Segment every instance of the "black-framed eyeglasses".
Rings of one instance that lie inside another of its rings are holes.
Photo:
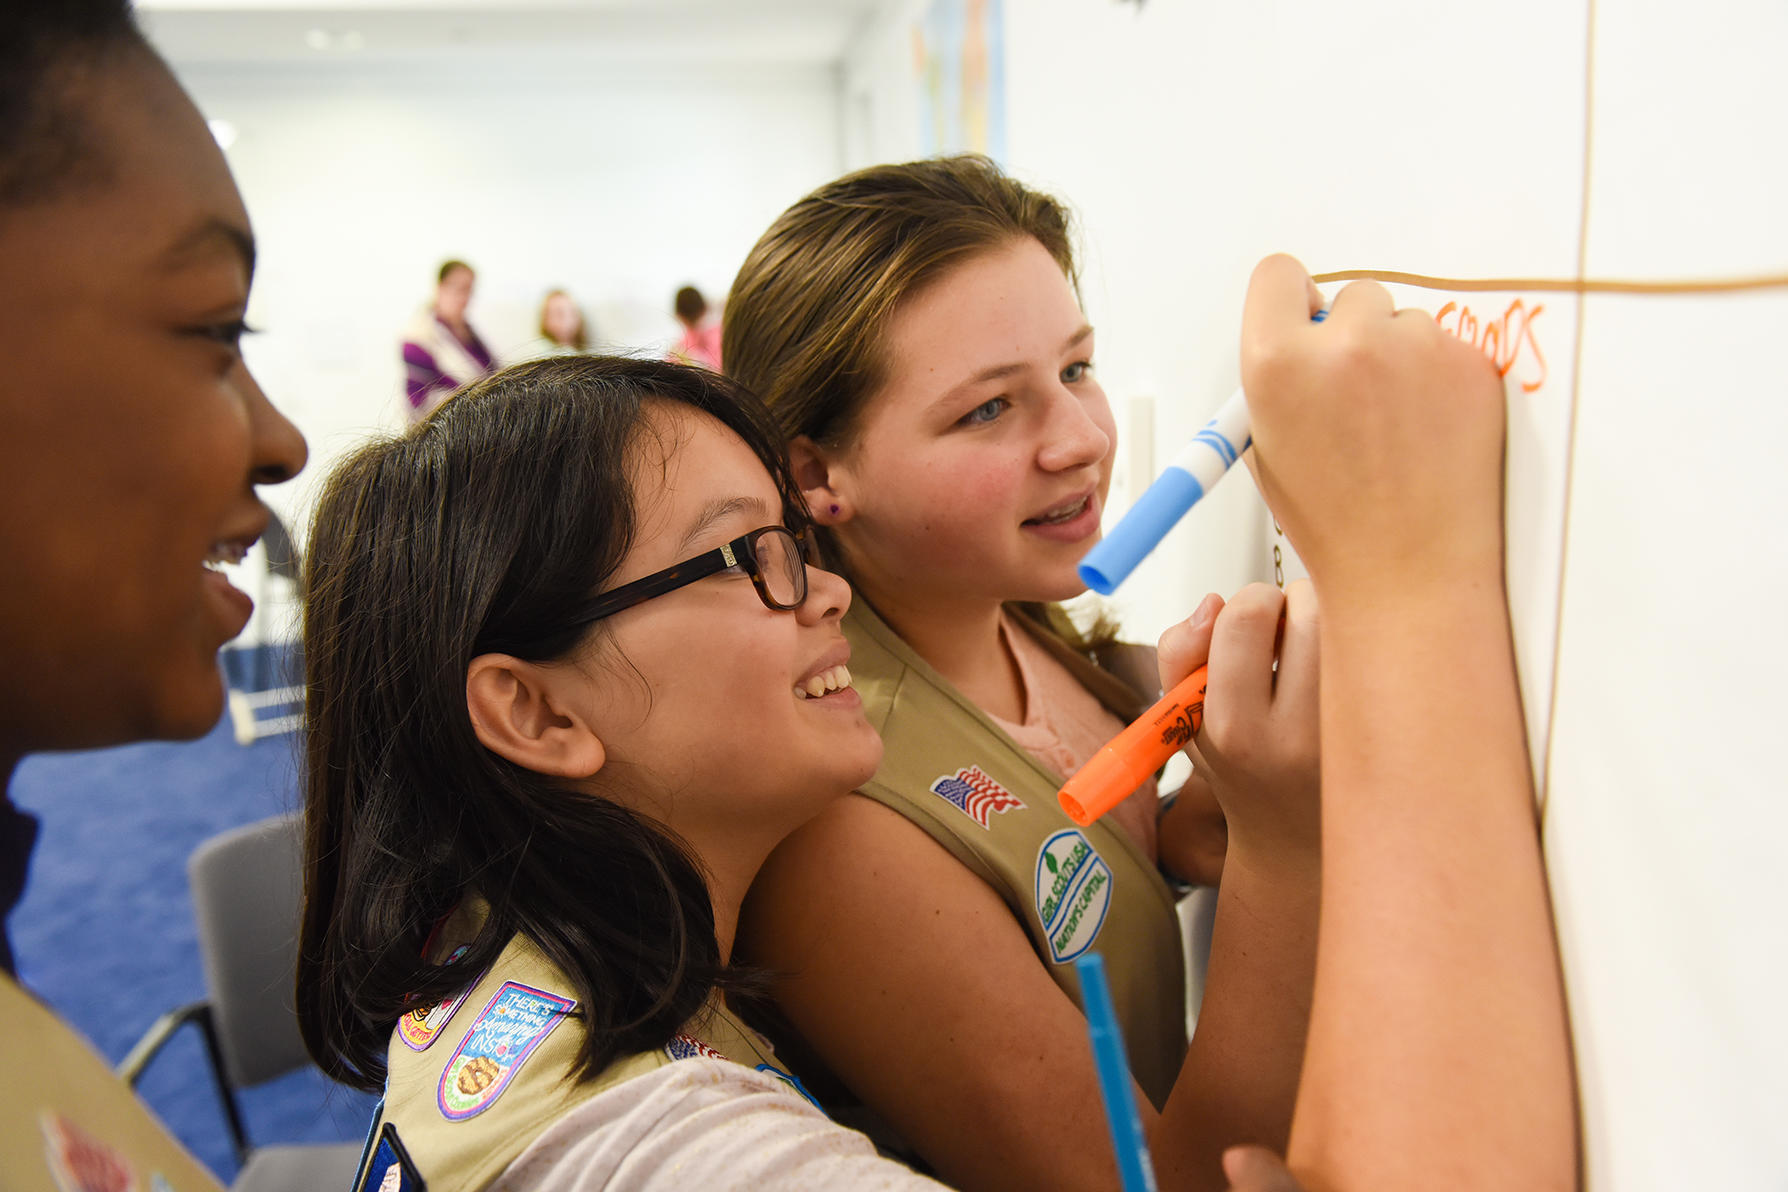
[[[596,596],[572,614],[568,628],[589,624],[732,567],[740,567],[750,578],[761,601],[771,610],[788,611],[801,607],[807,595],[806,546],[803,535],[778,524],[755,529],[719,547]]]

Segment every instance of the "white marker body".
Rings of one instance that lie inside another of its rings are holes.
[[[1206,493],[1224,475],[1251,443],[1250,417],[1244,393],[1239,387],[1223,404],[1215,415],[1171,461],[1169,466],[1181,469],[1195,478]]]

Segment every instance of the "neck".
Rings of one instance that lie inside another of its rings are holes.
[[[726,825],[706,836],[686,831],[678,832],[699,859],[705,877],[713,912],[715,934],[722,963],[729,963],[733,952],[741,906],[750,887],[763,863],[780,838],[760,843],[737,830],[737,825]]]
[[[916,652],[982,710],[1010,721],[1022,722],[1025,712],[1025,695],[1020,673],[1000,631],[1002,605],[983,601],[958,603],[902,599],[890,593],[889,599],[869,595],[870,603],[896,633]]]

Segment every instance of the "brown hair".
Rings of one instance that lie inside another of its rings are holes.
[[[565,289],[553,289],[543,297],[539,314],[539,334],[542,339],[555,343],[559,343],[547,327],[547,309],[552,299],[561,296],[571,302],[578,318],[578,325],[569,346],[580,352],[588,351],[588,325],[582,309]]]
[[[764,399],[789,437],[803,434],[830,446],[845,442],[866,402],[886,381],[885,335],[900,307],[954,265],[1027,236],[1040,242],[1077,287],[1069,210],[1052,196],[1024,187],[983,155],[962,155],[859,170],[818,188],[784,212],[754,246],[737,276],[727,301],[722,353],[727,373]]]
[[[708,311],[708,303],[700,290],[693,286],[686,285],[678,289],[673,300],[674,312],[678,318],[692,325],[699,321]]]
[[[763,399],[789,439],[801,434],[834,449],[848,443],[866,403],[887,381],[886,337],[892,320],[904,304],[951,269],[981,254],[1029,237],[1043,246],[1078,292],[1071,211],[1056,198],[1020,184],[986,156],[967,154],[863,169],[828,183],[799,200],[776,220],[748,254],[727,298],[722,350],[726,373]],[[1111,639],[1111,627],[1102,619],[1087,635],[1077,631],[1059,605],[1013,604],[1080,650]],[[832,563],[842,562],[827,533],[819,533]]]

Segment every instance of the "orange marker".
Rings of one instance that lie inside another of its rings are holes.
[[[1063,809],[1078,826],[1087,826],[1136,790],[1201,728],[1208,667],[1200,666],[1171,690],[1166,696],[1106,745],[1068,779],[1057,796]]]

